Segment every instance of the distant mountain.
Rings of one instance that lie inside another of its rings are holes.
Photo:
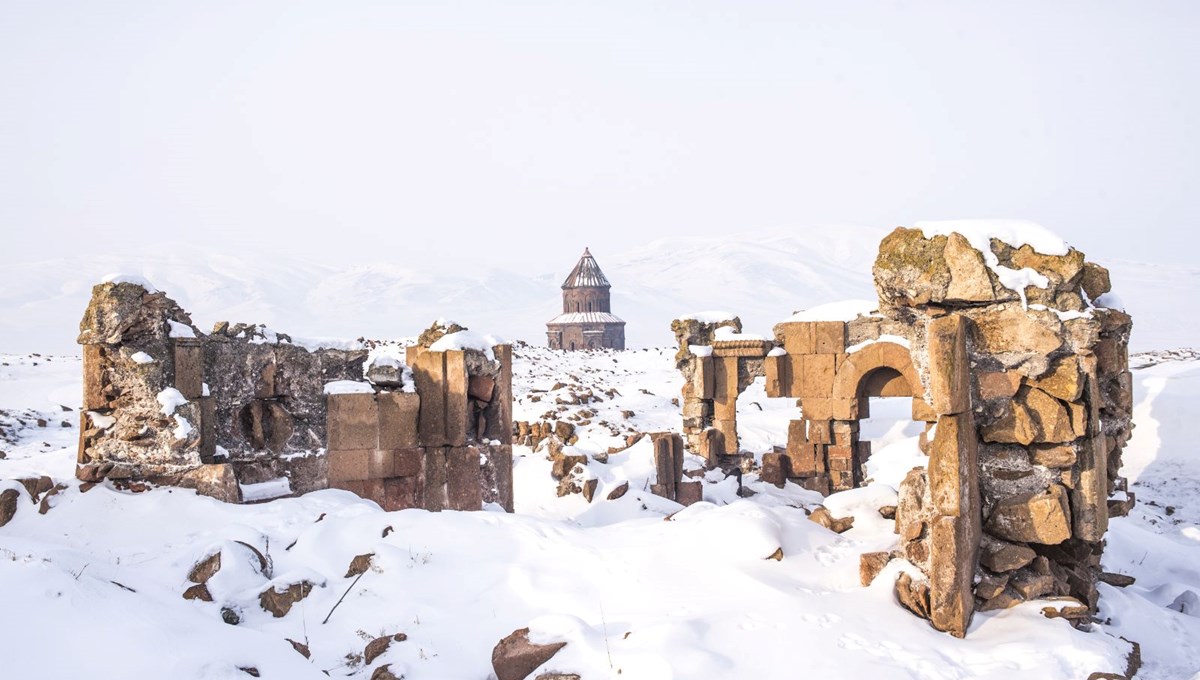
[[[369,262],[347,268],[276,254],[228,254],[217,249],[170,244],[140,247],[127,257],[65,258],[0,266],[0,351],[75,353],[77,326],[94,282],[117,271],[142,274],[188,309],[202,329],[219,320],[259,322],[302,337],[398,337],[416,334],[436,318],[445,317],[477,329],[537,344],[544,342],[544,323],[561,310],[560,284],[575,261],[545,262],[540,271],[516,272],[501,267],[452,267],[443,261]],[[661,239],[620,252],[596,253],[598,261],[613,284],[613,312],[625,320],[630,348],[671,344],[670,319],[689,312],[720,310],[738,313],[748,331],[769,334],[774,323],[800,309],[846,298],[875,298],[869,270],[883,232],[859,227],[830,227],[821,236],[786,234],[740,234],[720,239],[680,238]],[[1200,345],[1200,308],[1195,291],[1200,290],[1200,269],[1120,261],[1101,261],[1111,269],[1115,291],[1135,318],[1135,351]]]

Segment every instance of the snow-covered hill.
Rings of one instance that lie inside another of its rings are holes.
[[[578,254],[574,247],[558,262],[543,261],[531,269],[517,271],[503,263],[479,265],[363,250],[362,263],[344,267],[245,247],[200,249],[182,244],[132,245],[127,256],[20,260],[0,266],[0,351],[76,353],[74,338],[93,283],[116,271],[142,274],[192,312],[203,329],[220,320],[260,322],[302,337],[398,337],[413,334],[443,316],[506,337],[542,345],[546,321],[561,311],[560,285]],[[719,308],[739,314],[749,330],[769,334],[774,323],[799,309],[847,298],[874,298],[870,269],[882,231],[854,227],[831,227],[818,234],[740,234],[720,239],[666,238],[619,252],[597,253],[598,260],[613,283],[613,311],[626,320],[629,347],[665,346],[672,341],[668,322],[682,313]],[[1135,317],[1134,350],[1162,349],[1200,344],[1200,269],[1118,261],[1101,261],[1111,268],[1115,290]]]
[[[1041,614],[1045,601],[977,615],[965,641],[938,633],[900,607],[891,592],[898,560],[869,588],[858,585],[858,554],[895,545],[896,536],[876,508],[895,503],[894,485],[916,447],[904,413],[874,408],[863,429],[879,446],[872,458],[874,484],[823,499],[792,484],[780,491],[747,474],[743,482],[757,495],[739,499],[735,479],[709,473],[702,503],[685,509],[645,491],[654,466],[648,440],[598,460],[628,432],[678,427],[678,378],[669,349],[574,354],[519,346],[514,367],[515,418],[535,420],[549,409],[578,426],[575,453],[592,456],[586,472],[600,483],[592,504],[575,494],[559,498],[545,453],[516,446],[516,513],[384,512],[372,503],[334,489],[259,505],[231,506],[175,488],[129,493],[104,485],[85,487],[72,478],[80,381],[78,358],[0,355],[1,489],[19,490],[16,518],[0,530],[0,599],[9,615],[0,632],[5,677],[248,678],[248,668],[264,678],[371,677],[382,666],[407,679],[488,678],[492,645],[515,629],[530,625],[538,634],[569,642],[552,664],[590,680],[792,678],[1025,678],[1077,680],[1097,671],[1124,672],[1128,639],[1140,642],[1145,680],[1193,680],[1200,675],[1200,488],[1200,467],[1189,426],[1200,409],[1200,363],[1187,354],[1135,361],[1136,429],[1124,459],[1139,502],[1131,516],[1112,521],[1103,567],[1138,579],[1126,589],[1101,584],[1101,621],[1083,632]],[[761,452],[783,441],[794,402],[766,399],[752,387],[738,402],[747,447]],[[214,602],[183,600],[191,566],[216,550],[226,566],[208,583]],[[302,580],[315,584],[310,595],[278,619],[261,609],[258,594]],[[856,523],[840,536],[806,519],[803,508],[818,501]],[[65,487],[38,507],[12,478],[48,474]],[[369,661],[363,656],[368,641],[401,632],[406,636]],[[371,568],[358,580],[344,576],[353,556],[374,552]],[[238,540],[255,547],[267,562],[263,567]],[[237,614],[237,626],[223,621],[223,609]],[[624,482],[626,495],[606,500]],[[304,645],[307,659],[288,640]]]

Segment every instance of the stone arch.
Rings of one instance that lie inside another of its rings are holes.
[[[839,399],[860,399],[872,396],[915,396],[923,392],[920,376],[914,365],[908,348],[895,342],[874,342],[848,356],[838,368],[834,379],[833,397]],[[869,394],[874,390],[879,390],[881,394]],[[882,394],[883,390],[892,394]]]

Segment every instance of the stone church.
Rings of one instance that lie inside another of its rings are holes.
[[[563,292],[563,306],[562,313],[546,323],[549,348],[571,350],[607,348],[612,349],[625,349],[624,330],[625,322],[611,313],[610,294],[611,285],[589,250],[585,248],[582,256],[561,287]]]

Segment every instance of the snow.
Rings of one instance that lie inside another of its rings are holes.
[[[910,341],[905,337],[889,334],[881,334],[878,338],[863,341],[850,346],[846,350],[846,354],[852,354],[861,350],[871,345],[882,342],[886,342],[899,345],[907,349],[910,348]]]
[[[464,330],[453,333],[445,335],[430,346],[429,350],[435,352],[441,352],[453,350],[476,350],[484,352],[489,360],[495,360],[493,347],[505,343],[505,341],[495,336],[483,334],[468,330]]]
[[[116,422],[116,418],[112,416],[99,414],[97,411],[87,411],[86,414],[89,420],[94,426],[104,430],[106,430],[113,426]]]
[[[174,437],[178,440],[184,440],[190,435],[193,430],[192,426],[188,420],[179,414],[173,416],[177,426],[173,430]]]
[[[161,406],[162,413],[166,416],[172,416],[177,408],[188,403],[187,398],[183,396],[181,392],[175,388],[167,388],[156,394],[156,399]]]
[[[767,356],[787,356],[787,351],[782,347],[774,347],[768,352]]]
[[[1126,306],[1120,296],[1111,291],[1102,295],[1092,302],[1095,307],[1119,310],[1124,310]]]
[[[795,313],[783,322],[852,321],[860,316],[871,316],[878,308],[878,302],[873,300],[850,299],[818,305]]]
[[[154,358],[144,352],[140,351],[131,355],[130,359],[138,364],[148,364],[155,362]]]
[[[145,289],[148,293],[155,293],[159,292],[148,279],[140,275],[125,273],[114,273],[103,276],[101,279],[101,283],[128,283],[138,285]]]
[[[256,502],[290,495],[292,491],[289,478],[282,477],[262,482],[250,484],[241,484],[240,487],[244,502]]]
[[[723,326],[715,329],[714,338],[717,341],[762,341],[766,338],[762,335],[737,332],[733,327],[727,326]]]
[[[401,390],[405,392],[415,392],[415,382],[412,370],[406,363],[406,347],[410,343],[388,342],[378,344],[370,350],[364,363],[363,374],[365,379],[372,367],[390,367],[399,371],[402,385]]]
[[[374,393],[375,391],[371,384],[364,381],[340,380],[326,383],[323,389],[323,394],[327,395],[340,394],[369,393]]]
[[[690,353],[695,356],[700,357],[708,357],[712,356],[713,348],[711,345],[690,345],[689,343],[688,348]]]
[[[1104,569],[1137,577],[1133,587],[1102,587],[1100,620],[1083,632],[1040,614],[1045,601],[977,615],[964,641],[937,632],[898,606],[891,588],[896,577],[912,567],[897,559],[869,588],[858,585],[859,554],[897,546],[892,522],[879,516],[878,506],[893,504],[899,479],[922,461],[907,399],[874,399],[861,431],[874,445],[865,487],[824,498],[790,484],[780,490],[747,473],[743,481],[756,495],[739,499],[734,478],[705,474],[704,502],[686,509],[647,492],[655,472],[650,440],[586,464],[586,474],[598,480],[597,501],[557,496],[545,452],[515,445],[516,513],[385,511],[347,492],[330,489],[259,504],[228,505],[177,487],[131,493],[103,483],[84,491],[73,477],[76,431],[30,430],[0,459],[0,487],[19,489],[19,512],[0,532],[0,600],[22,617],[0,637],[6,677],[242,678],[238,667],[256,667],[263,678],[369,677],[382,663],[410,680],[488,677],[495,642],[525,625],[534,640],[569,642],[548,666],[592,678],[789,678],[798,672],[822,678],[1085,678],[1094,671],[1122,672],[1128,646],[1117,635],[1141,642],[1144,680],[1191,679],[1200,669],[1200,618],[1184,612],[1200,584],[1200,461],[1192,454],[1192,424],[1200,407],[1200,362],[1168,360],[1135,372],[1135,428],[1125,461],[1139,503],[1129,517],[1112,520]],[[622,445],[629,431],[678,431],[681,380],[672,349],[567,353],[517,345],[514,358],[514,420],[538,420],[549,410],[579,426],[573,452],[591,456]],[[5,358],[0,370],[0,406],[47,409],[79,405],[80,365],[78,358]],[[794,400],[766,398],[760,378],[737,400],[743,445],[761,451],[781,443],[797,411]],[[258,594],[302,579],[317,586],[281,619],[259,608]],[[209,583],[214,603],[182,600],[192,564],[219,551],[223,567]],[[13,478],[46,473],[68,486],[42,515]],[[816,502],[856,521],[847,533],[836,535],[805,518]],[[408,635],[367,668],[355,660],[370,637],[401,632]],[[242,487],[248,499],[263,500],[290,488],[285,478]],[[358,582],[343,576],[352,557],[368,552],[376,557]],[[71,654],[61,653],[63,622],[89,633],[71,638]],[[286,637],[309,644],[312,661],[294,652]],[[590,394],[594,397],[555,411],[555,400]],[[240,611],[239,626],[222,622],[222,606]],[[630,489],[620,500],[603,500],[623,481]],[[239,540],[256,548],[269,562],[266,570]],[[583,409],[596,411],[587,424],[575,419]],[[780,548],[783,560],[764,559]]]
[[[677,318],[681,320],[694,320],[703,323],[719,323],[729,321],[733,321],[739,315],[726,311],[703,311],[683,315]]]
[[[971,245],[986,256],[991,250],[991,240],[996,239],[1016,249],[1028,244],[1034,251],[1045,255],[1062,256],[1068,255],[1069,247],[1063,239],[1046,228],[1031,221],[1004,219],[967,219],[944,221],[919,221],[914,224],[914,228],[921,230],[925,237],[948,236],[952,233],[958,233],[966,238]]]
[[[174,338],[195,338],[196,334],[192,328],[186,324],[181,323],[168,318],[167,322],[169,326],[169,337]]]

